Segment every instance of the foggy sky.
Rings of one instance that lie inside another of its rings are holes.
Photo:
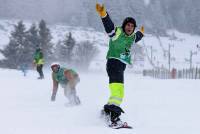
[[[92,27],[98,30],[102,30],[102,25],[98,15],[95,10],[95,6],[96,2],[104,3],[111,16],[113,21],[118,25],[120,25],[125,17],[130,16],[134,17],[140,25],[144,25],[147,31],[152,32],[158,31],[161,33],[166,30],[172,28],[177,29],[183,32],[196,33],[200,34],[200,16],[199,18],[200,10],[200,0],[137,0],[0,0],[0,19],[11,19],[34,20],[39,20],[43,19],[50,23],[63,23],[67,25],[75,26]],[[192,27],[185,27],[190,26]]]

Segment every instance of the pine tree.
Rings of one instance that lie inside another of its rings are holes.
[[[41,20],[39,24],[39,46],[42,50],[43,52],[45,61],[47,61],[47,62],[51,60],[52,58],[52,50],[53,44],[51,42],[52,36],[50,32],[49,28],[47,28],[46,23],[44,20]]]
[[[71,32],[68,34],[66,34],[65,39],[63,41],[59,41],[56,48],[56,53],[58,61],[62,62],[64,64],[68,64],[68,67],[71,63],[72,65],[73,60],[73,56],[74,48],[76,44],[75,40],[72,36]]]
[[[30,61],[33,60],[33,55],[37,47],[38,49],[40,41],[39,39],[38,30],[36,26],[36,24],[32,24],[32,25],[28,31],[27,32],[27,38],[28,44],[29,46],[27,50],[29,54],[28,58],[29,58]]]
[[[9,44],[2,50],[0,50],[3,55],[4,55],[5,59],[1,60],[1,67],[14,69],[18,69],[17,68],[19,65],[19,58],[15,56],[18,56],[19,50],[18,51],[19,47],[19,44],[18,44],[13,40],[10,39]]]
[[[0,62],[4,64],[4,68],[5,67],[16,69],[21,65],[23,64],[27,64],[28,65],[30,61],[27,59],[28,55],[27,51],[26,51],[28,47],[28,43],[26,39],[26,34],[27,34],[25,30],[26,30],[25,26],[21,20],[17,25],[14,25],[14,31],[11,32],[10,42],[9,43],[5,48],[4,50],[1,50],[1,52],[4,56],[6,58],[2,61]]]
[[[27,38],[29,42],[30,42],[32,47],[35,48],[39,46],[40,44],[39,45],[40,41],[39,36],[38,32],[39,32],[36,26],[36,24],[32,24],[32,25],[28,31],[26,32],[28,33]]]
[[[68,36],[67,34],[66,37],[63,43],[64,43],[65,47],[66,45],[66,51],[67,49],[66,54],[66,58],[69,63],[73,62],[72,61],[73,53],[73,49],[76,43],[74,38],[72,36],[71,31]]]

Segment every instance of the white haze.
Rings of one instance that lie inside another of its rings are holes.
[[[144,0],[144,2],[146,6],[149,5],[150,1],[151,0]]]

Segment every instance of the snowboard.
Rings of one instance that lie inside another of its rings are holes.
[[[128,125],[128,123],[126,122],[120,121],[122,120],[119,121],[115,124],[112,123],[110,117],[110,115],[105,115],[107,114],[103,111],[105,110],[101,110],[101,118],[103,118],[105,123],[106,123],[107,126],[113,129],[123,129],[121,128],[128,129],[132,129],[132,126]]]
[[[128,129],[132,129],[132,126],[128,125],[128,123],[126,122],[122,122],[122,123],[114,125],[113,126],[112,124],[108,126],[114,129],[122,129],[123,128]]]

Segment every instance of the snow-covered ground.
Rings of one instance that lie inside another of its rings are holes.
[[[52,87],[52,83],[49,70],[45,70],[45,80],[36,80],[38,74],[34,71],[29,71],[27,77],[24,77],[20,71],[12,70],[0,69],[0,79],[1,83],[0,92],[0,104],[1,108],[0,113],[0,133],[3,134],[199,134],[200,132],[200,106],[200,84],[199,80],[159,80],[132,74],[125,72],[125,97],[122,106],[126,113],[122,115],[122,119],[134,127],[132,130],[124,129],[118,130],[114,130],[105,126],[103,122],[99,117],[99,112],[109,96],[107,73],[80,73],[81,81],[77,87],[78,93],[82,102],[81,106],[71,107],[66,107],[65,104],[67,101],[63,94],[62,88],[59,88],[56,102],[51,102],[50,98]]]

